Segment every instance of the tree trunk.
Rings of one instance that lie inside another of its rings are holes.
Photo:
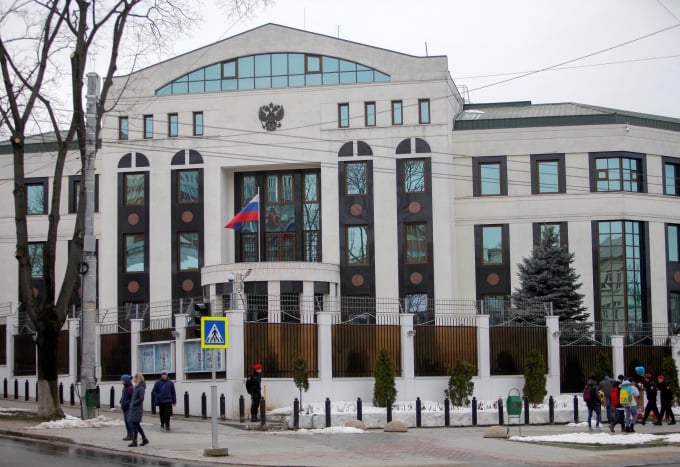
[[[39,396],[38,411],[37,415],[48,420],[64,419],[64,413],[61,406],[58,394],[57,359],[57,355],[59,332],[59,327],[55,325],[58,323],[49,319],[46,326],[39,330],[37,342],[38,364],[38,392]]]

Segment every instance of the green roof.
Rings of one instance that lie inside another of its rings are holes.
[[[675,131],[680,131],[680,119],[620,110],[576,103],[533,104],[529,101],[479,104],[466,104],[461,112],[456,118],[454,124],[454,130],[500,129],[510,128],[610,124],[626,124]]]

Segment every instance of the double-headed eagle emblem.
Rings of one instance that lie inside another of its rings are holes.
[[[275,105],[272,103],[260,107],[259,112],[259,119],[262,125],[262,128],[268,131],[275,131],[276,129],[281,127],[281,121],[284,116],[284,108],[280,105]]]

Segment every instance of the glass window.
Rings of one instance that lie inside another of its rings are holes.
[[[402,105],[402,101],[392,101],[391,105],[392,113],[392,125],[403,125]]]
[[[118,139],[121,140],[128,140],[129,136],[129,121],[127,116],[123,116],[125,117],[119,117],[119,126]]]
[[[636,158],[620,157],[604,157],[595,159],[595,173],[596,191],[600,192],[613,191],[639,192],[643,192],[642,161]]]
[[[244,78],[254,78],[254,56],[248,56],[246,57],[242,57],[238,58],[237,65],[237,74],[239,79]]]
[[[231,60],[222,64],[222,77],[225,78],[236,78],[237,75],[236,70],[236,62],[235,60]]]
[[[561,224],[557,223],[544,223],[539,226],[540,239],[541,243],[548,236],[550,231],[554,233],[556,237],[557,246],[561,245]]]
[[[680,260],[679,252],[680,240],[680,226],[676,225],[668,224],[667,227],[667,239],[668,261],[671,262],[679,262]]]
[[[674,334],[680,334],[680,292],[670,292],[669,303],[670,306],[669,311],[669,323],[673,323],[673,330]]]
[[[178,135],[178,114],[174,113],[175,114],[169,114],[168,117],[168,136],[171,137],[177,137]]]
[[[199,196],[199,174],[198,170],[188,170],[184,171],[177,171],[177,185],[178,189],[177,198],[177,202],[182,204],[197,203],[200,201]]]
[[[34,215],[47,214],[46,183],[42,182],[37,183],[26,183],[27,215]]]
[[[204,133],[204,129],[203,112],[194,112],[193,115],[193,134],[196,136],[202,136]]]
[[[668,162],[664,163],[664,194],[669,195],[680,196],[680,160],[678,163],[674,163]]]
[[[403,174],[403,189],[405,193],[410,193],[425,192],[425,161],[421,159],[408,159],[401,161]]]
[[[430,99],[421,99],[418,101],[419,111],[419,124],[430,124]]]
[[[538,187],[538,193],[559,193],[559,161],[554,161],[543,160],[537,161]]]
[[[427,255],[428,235],[426,223],[414,223],[410,224],[405,224],[406,249],[406,264],[426,264],[428,261]]]
[[[272,76],[283,76],[288,74],[288,63],[287,54],[280,53],[278,54],[272,54],[271,58]]]
[[[366,162],[354,162],[350,163],[345,163],[345,195],[365,195],[367,192],[367,166]]]
[[[482,264],[484,265],[503,264],[503,243],[502,226],[482,226],[481,230],[482,240]]]
[[[145,268],[145,254],[144,250],[145,238],[144,234],[128,234],[124,236],[124,256],[125,272],[144,272]]]
[[[78,209],[78,206],[80,198],[80,179],[76,179],[72,181],[70,187],[71,193],[70,200],[71,198],[71,203],[69,207],[69,213],[76,213]]]
[[[310,74],[313,73],[319,73],[322,71],[321,66],[321,57],[314,55],[306,55],[306,73]]]
[[[28,251],[30,260],[31,268],[31,275],[32,279],[44,279],[44,242],[32,242],[28,244]]]
[[[271,76],[271,55],[267,54],[261,55],[255,55],[255,77],[267,77]]]
[[[376,106],[375,102],[365,102],[365,126],[376,126]]]
[[[368,254],[368,226],[347,226],[346,229],[347,251],[346,259],[348,265],[367,265],[369,261]]]
[[[178,232],[179,271],[198,270],[199,266],[199,236],[198,232]]]
[[[147,139],[153,138],[153,115],[146,115],[143,117],[144,125],[144,138]]]
[[[338,126],[341,128],[345,128],[349,127],[349,103],[342,103],[338,105]]]
[[[124,205],[128,206],[137,205],[145,205],[145,173],[126,173],[124,176]]]
[[[480,193],[482,196],[493,195],[501,195],[501,163],[480,163],[479,166]]]

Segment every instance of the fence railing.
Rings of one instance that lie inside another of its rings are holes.
[[[661,346],[670,345],[672,336],[680,333],[680,327],[675,323],[629,323],[601,321],[600,322],[560,323],[560,340],[562,345],[611,345],[611,335],[623,336],[625,345],[649,345]]]

